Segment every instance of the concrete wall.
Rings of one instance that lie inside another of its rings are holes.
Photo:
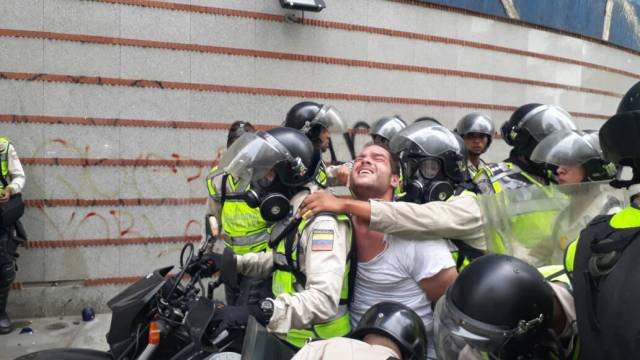
[[[328,8],[319,14],[306,13],[303,23],[287,23],[277,0],[183,0],[179,2],[118,0],[4,0],[0,4],[0,134],[12,138],[29,176],[24,194],[29,206],[23,219],[32,242],[21,253],[16,289],[11,296],[11,311],[18,316],[74,313],[86,304],[105,311],[104,301],[132,280],[162,265],[177,263],[178,250],[186,242],[200,239],[206,192],[204,178],[218,149],[223,148],[229,122],[245,119],[260,125],[279,125],[289,107],[303,98],[334,104],[352,124],[396,113],[408,120],[430,114],[451,128],[464,113],[480,110],[492,116],[498,127],[516,107],[528,101],[557,104],[572,112],[581,128],[596,128],[615,110],[619,98],[637,79],[640,56],[590,41],[429,6],[378,0],[344,0],[328,2]],[[506,157],[506,146],[497,140],[488,157],[494,161]],[[347,158],[344,143],[339,143],[339,158]]]

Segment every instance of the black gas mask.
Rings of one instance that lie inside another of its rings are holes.
[[[269,222],[277,222],[287,217],[291,211],[291,206],[289,200],[291,190],[285,187],[276,176],[269,180],[261,179],[254,182],[243,192],[222,193],[217,199],[222,202],[226,200],[240,200],[246,202],[249,207],[254,208],[259,208],[262,218]],[[223,185],[228,179],[228,175],[224,175]]]
[[[410,176],[405,180],[405,191],[406,195],[402,198],[403,201],[412,202],[420,204],[432,201],[444,201],[454,194],[454,185],[443,173],[440,159],[428,157],[420,157],[418,158],[410,158],[406,160],[406,174]]]

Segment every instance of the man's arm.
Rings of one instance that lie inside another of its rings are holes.
[[[12,192],[10,193],[15,194],[20,193],[24,186],[26,181],[26,177],[24,171],[22,167],[16,151],[13,145],[9,143],[8,154],[8,171],[10,175],[11,181],[7,187]]]
[[[249,253],[242,255],[236,255],[236,263],[238,272],[244,275],[261,278],[266,278],[270,276],[273,270],[273,251],[266,251],[268,252]]]
[[[368,202],[351,199],[338,198],[324,190],[309,195],[303,202],[299,214],[306,215],[310,210],[312,215],[325,211],[340,213],[349,213],[369,223],[369,229],[400,237],[421,240],[433,240],[445,238],[450,238],[468,241],[473,247],[484,248],[484,235],[482,218],[479,205],[474,196],[465,195],[456,196],[445,202],[435,201],[424,204],[417,204],[405,202],[385,202],[374,200]]]
[[[424,291],[427,297],[432,304],[435,304],[441,296],[445,293],[448,286],[454,282],[458,275],[458,273],[455,267],[444,269],[435,275],[429,278],[424,278],[418,282],[419,287]]]
[[[348,249],[346,225],[337,223],[335,217],[321,216],[306,227],[301,236],[301,251],[299,255],[304,254],[302,269],[306,276],[306,285],[304,290],[293,294],[282,293],[274,301],[274,312],[267,327],[270,331],[280,334],[285,334],[292,328],[306,328],[310,325],[327,321],[337,314]]]

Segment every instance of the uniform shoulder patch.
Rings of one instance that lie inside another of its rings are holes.
[[[313,230],[311,236],[312,243],[311,246],[311,251],[331,251],[333,248],[334,239],[335,235],[333,230],[323,230],[317,229],[319,230]]]

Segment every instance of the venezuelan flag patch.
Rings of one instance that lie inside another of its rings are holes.
[[[330,251],[333,249],[334,235],[334,230],[314,230],[312,233],[312,238],[311,251]]]

